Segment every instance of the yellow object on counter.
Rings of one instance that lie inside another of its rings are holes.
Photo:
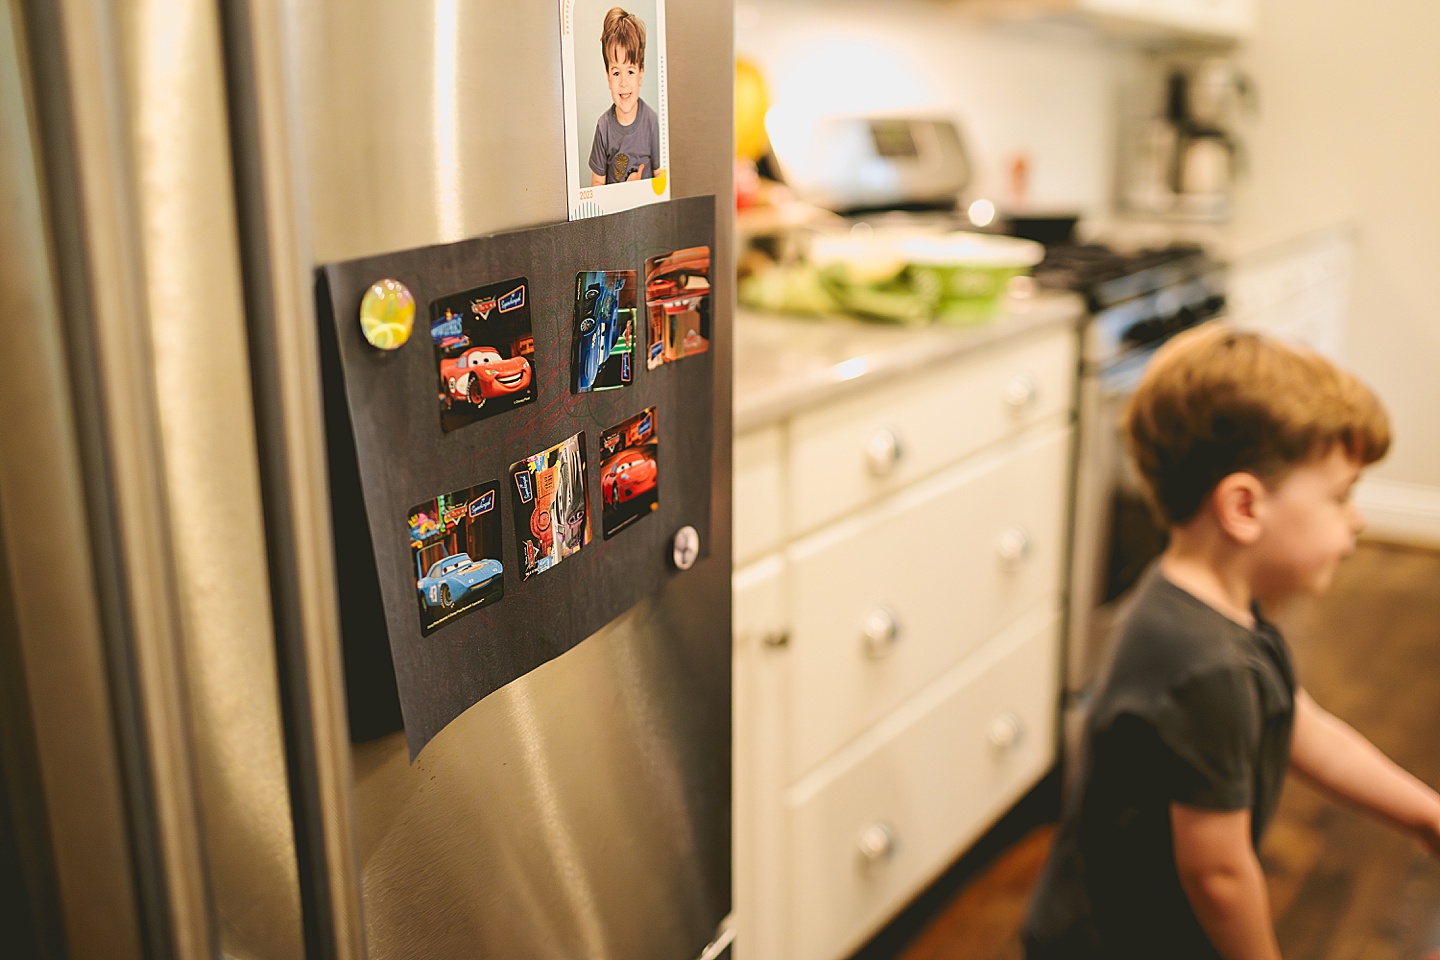
[[[763,77],[758,67],[744,58],[737,58],[734,97],[735,121],[735,151],[738,158],[757,161],[769,151],[769,143],[765,125],[765,118],[769,108],[768,94]]]

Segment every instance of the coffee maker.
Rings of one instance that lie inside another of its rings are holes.
[[[1126,213],[1208,221],[1223,221],[1230,217],[1233,183],[1243,167],[1243,147],[1235,132],[1239,113],[1253,101],[1253,86],[1231,61],[1220,56],[1195,59],[1156,59],[1135,84],[1130,122],[1126,126],[1120,157],[1122,165],[1120,201]]]

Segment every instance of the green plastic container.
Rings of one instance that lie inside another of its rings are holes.
[[[1010,282],[1014,277],[1025,275],[1044,257],[1044,247],[1032,241],[980,234],[955,233],[942,236],[916,238],[901,245],[900,251],[906,262],[906,272],[912,289],[932,304],[935,318],[943,322],[971,323],[988,319],[997,312]]]

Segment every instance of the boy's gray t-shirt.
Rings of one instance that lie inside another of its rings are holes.
[[[660,159],[660,145],[658,116],[643,99],[638,99],[636,119],[628,126],[622,126],[619,122],[613,105],[601,115],[597,122],[589,160],[589,168],[596,176],[604,176],[607,184],[624,181],[643,164],[642,180],[653,177]]]
[[[1192,911],[1175,867],[1169,809],[1172,803],[1224,811],[1250,809],[1255,846],[1274,813],[1289,760],[1296,682],[1288,650],[1280,633],[1257,614],[1254,630],[1235,622],[1165,579],[1154,565],[1145,576],[1119,630],[1118,641],[1086,722],[1080,782],[1068,798],[1051,854],[1030,903],[1025,932],[1030,958],[1102,958],[1109,960],[1216,960],[1219,956]]]

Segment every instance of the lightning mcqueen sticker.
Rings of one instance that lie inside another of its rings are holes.
[[[434,300],[430,306],[438,385],[437,393],[442,429],[448,432],[535,401],[538,376],[526,280],[519,277]]]

